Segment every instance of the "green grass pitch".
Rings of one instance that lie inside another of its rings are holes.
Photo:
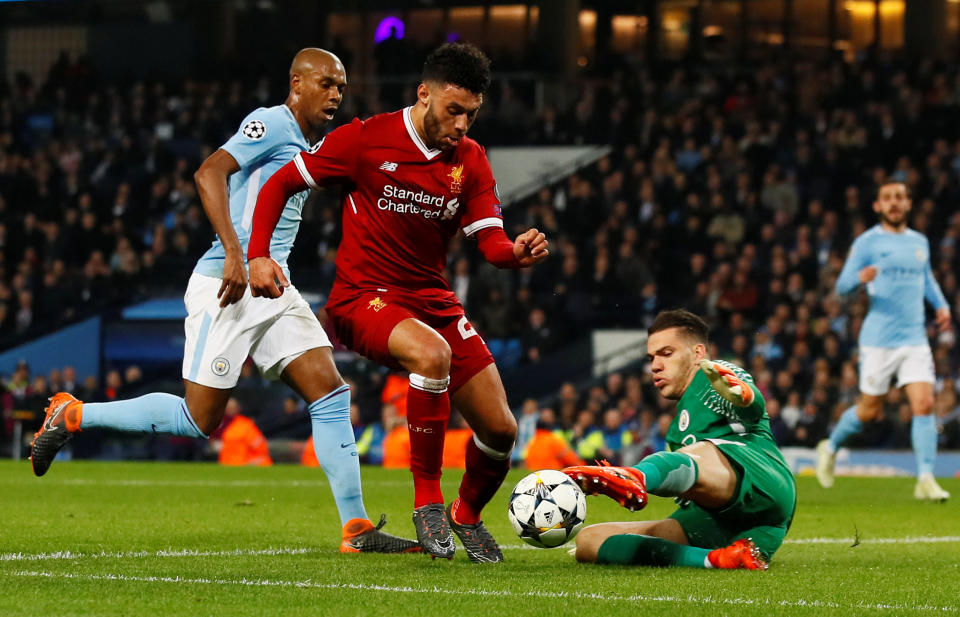
[[[433,561],[422,555],[339,555],[339,521],[322,471],[298,467],[226,468],[206,464],[56,463],[45,478],[34,478],[26,461],[0,461],[0,616],[136,615],[331,616],[369,615],[518,616],[779,615],[960,615],[960,479],[941,482],[956,497],[946,504],[917,503],[912,497],[912,479],[839,479],[834,490],[822,490],[812,478],[800,478],[798,512],[791,531],[768,572],[602,567],[577,564],[565,549],[540,550],[525,546],[511,531],[505,512],[510,488],[525,472],[514,471],[485,513],[486,522],[505,549],[505,564],[472,565],[461,548],[453,561]],[[365,501],[372,518],[385,511],[390,532],[411,537],[412,484],[408,472],[364,468]],[[654,497],[645,511],[631,515],[606,498],[588,498],[588,522],[663,517],[673,509],[671,501]],[[460,473],[445,475],[444,491],[453,497]]]

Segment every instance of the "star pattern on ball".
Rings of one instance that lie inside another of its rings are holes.
[[[540,548],[549,548],[562,545],[576,536],[583,524],[586,514],[586,505],[583,493],[578,486],[563,473],[553,470],[543,470],[529,475],[519,482],[511,495],[508,511],[508,518],[518,536],[527,543]]]

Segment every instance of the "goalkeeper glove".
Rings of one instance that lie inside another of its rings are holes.
[[[731,369],[707,359],[700,361],[700,367],[710,381],[711,385],[722,397],[738,407],[747,407],[753,402],[755,397],[753,389],[736,375]]]

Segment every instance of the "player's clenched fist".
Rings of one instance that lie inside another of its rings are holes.
[[[734,371],[722,365],[706,359],[700,361],[701,370],[706,374],[712,386],[723,398],[740,407],[747,407],[754,401],[754,392],[752,388],[738,377]]]
[[[876,277],[878,270],[876,266],[867,266],[860,270],[858,276],[860,282],[865,284],[873,281]]]
[[[548,242],[543,234],[533,227],[517,237],[514,244],[514,255],[519,264],[524,267],[534,265],[545,259],[550,254],[547,248]]]
[[[279,264],[270,257],[259,257],[249,260],[249,282],[252,296],[257,297],[277,298],[281,296],[284,288],[288,287],[290,283]]]

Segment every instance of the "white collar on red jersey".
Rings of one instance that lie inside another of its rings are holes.
[[[442,151],[438,149],[428,149],[426,145],[416,130],[413,123],[411,114],[412,106],[403,109],[403,116],[404,124],[411,139],[428,161],[439,155]]]

